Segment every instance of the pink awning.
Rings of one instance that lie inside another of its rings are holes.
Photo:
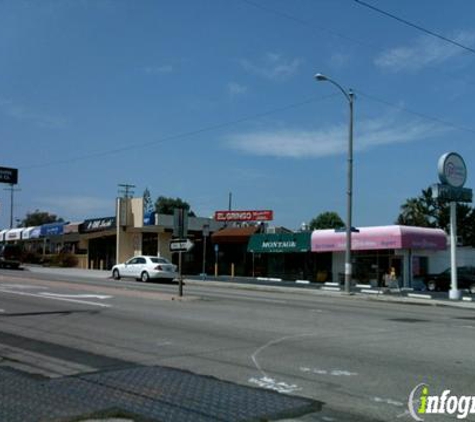
[[[359,232],[352,232],[352,250],[373,250],[396,249],[411,249],[444,250],[447,248],[447,235],[443,230],[439,229],[404,226],[392,225],[394,226],[365,227],[358,228]],[[336,232],[333,230],[319,230],[313,231],[311,241],[312,252],[323,252],[344,251],[346,244],[346,232]]]

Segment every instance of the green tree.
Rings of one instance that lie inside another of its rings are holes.
[[[37,209],[33,212],[27,213],[25,218],[20,222],[19,227],[24,227],[41,226],[39,225],[65,221],[61,218],[58,218],[55,214],[51,214],[47,212],[41,211]]]
[[[331,229],[337,229],[345,227],[345,224],[341,218],[336,212],[332,212],[328,211],[329,212],[324,212],[320,214],[316,217],[311,220],[308,227],[312,230]]]
[[[396,221],[396,224],[410,226],[440,228],[449,233],[450,227],[450,208],[447,202],[432,198],[432,190],[429,188],[422,191],[418,197],[407,199],[405,203],[401,206],[401,211]],[[471,206],[464,204],[457,204],[457,235],[462,238],[463,244],[468,245],[475,246],[475,211]]]
[[[155,209],[157,213],[163,214],[174,215],[174,209],[178,208],[182,208],[188,211],[188,216],[195,217],[195,213],[191,210],[191,206],[180,198],[175,198],[160,196],[155,203]]]

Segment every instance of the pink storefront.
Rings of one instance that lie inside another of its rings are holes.
[[[366,283],[376,285],[381,285],[384,273],[394,267],[401,286],[410,287],[413,279],[423,276],[427,272],[430,258],[438,251],[443,251],[447,249],[447,235],[443,230],[438,229],[414,227],[393,225],[394,226],[363,227],[352,233],[352,256],[354,280],[360,283]],[[311,250],[316,253],[333,252],[332,275],[333,281],[341,281],[344,265],[344,254],[346,243],[346,233],[331,229],[313,231],[311,239]]]

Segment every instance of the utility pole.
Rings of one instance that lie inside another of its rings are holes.
[[[14,212],[14,192],[17,192],[22,190],[20,189],[16,189],[14,184],[10,184],[10,188],[6,188],[3,190],[10,191],[10,229],[13,228],[13,222],[14,216],[13,218]]]
[[[133,190],[136,186],[131,184],[118,184],[118,195],[116,207],[116,264],[120,264],[120,240],[121,226],[127,224],[127,203],[128,199],[132,197],[134,193]]]
[[[118,184],[119,190],[118,189],[119,196],[122,195],[122,197],[127,199],[132,197],[134,193],[133,190],[136,186],[131,184]]]

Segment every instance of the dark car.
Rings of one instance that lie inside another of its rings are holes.
[[[7,267],[10,268],[15,268],[15,269],[19,268],[22,262],[23,252],[22,248],[17,245],[13,245],[8,244],[4,245],[0,245],[0,267],[3,268]]]
[[[424,280],[427,290],[432,291],[449,291],[451,284],[451,268],[449,268],[438,274],[430,274],[426,276]],[[468,289],[471,294],[475,294],[475,267],[469,266],[463,266],[457,268],[458,289]]]

